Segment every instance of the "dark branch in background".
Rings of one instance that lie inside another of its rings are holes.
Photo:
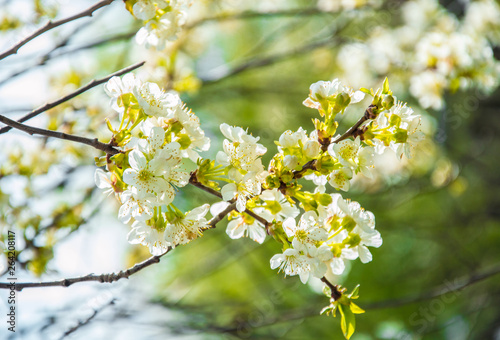
[[[160,259],[174,248],[169,247],[163,254],[159,255],[153,256],[146,260],[137,264],[132,267],[117,273],[110,273],[97,275],[93,274],[89,274],[85,276],[64,279],[56,281],[40,282],[28,282],[16,283],[15,287],[18,292],[25,288],[57,287],[68,287],[73,284],[80,282],[84,282],[95,281],[103,283],[111,283],[119,280],[123,278],[128,278],[132,275],[153,264],[160,262]],[[228,209],[225,210],[212,218],[208,223],[210,229],[214,227],[219,222],[229,213]],[[0,289],[10,289],[10,283],[0,282]]]
[[[116,300],[113,298],[107,303],[99,308],[94,309],[92,314],[86,319],[82,321],[80,320],[77,325],[76,325],[72,327],[62,334],[62,336],[58,339],[61,340],[65,338],[79,329],[86,325],[93,319],[94,319],[97,314],[109,306],[110,306],[114,305]]]
[[[391,308],[432,299],[439,297],[452,292],[460,291],[474,284],[494,276],[500,274],[500,265],[497,265],[490,269],[459,279],[455,279],[453,284],[443,285],[426,292],[417,295],[409,296],[397,299],[383,301],[367,304],[366,309],[372,309]]]
[[[115,0],[104,0],[99,2],[85,10],[75,15],[59,20],[53,22],[49,21],[44,25],[28,36],[17,43],[9,49],[4,52],[0,55],[0,60],[1,60],[10,55],[17,53],[20,48],[32,40],[46,32],[54,28],[83,17],[92,16],[95,11],[99,9],[112,3]]]
[[[59,57],[79,51],[96,47],[109,43],[116,41],[129,39],[137,33],[135,32],[128,33],[118,34],[112,37],[104,38],[94,42],[72,48],[64,49],[62,51],[58,49],[65,46],[68,43],[61,42],[53,49],[40,57],[37,63],[28,67],[13,73],[0,81],[0,87],[19,76],[37,67],[45,65],[48,61],[53,60]]]
[[[362,305],[363,309],[367,310],[397,307],[413,303],[419,302],[436,298],[446,294],[456,292],[464,289],[474,284],[494,276],[500,273],[500,264],[492,269],[460,280],[461,283],[446,287],[438,287],[427,292],[423,293],[418,296],[414,296],[391,300],[382,301],[365,305]],[[286,313],[280,313],[278,317],[269,317],[259,324],[250,326],[253,328],[261,328],[275,325],[279,323],[284,323],[297,320],[302,320],[305,318],[320,316],[317,306],[311,306],[310,308],[305,307]],[[245,322],[240,322],[234,327],[227,328],[221,327],[211,327],[211,330],[218,332],[233,333],[241,330],[249,325]]]
[[[218,22],[234,20],[249,19],[274,18],[287,17],[307,16],[336,14],[339,12],[323,11],[315,7],[309,8],[301,8],[285,10],[280,10],[264,12],[258,11],[247,11],[240,13],[221,15],[211,17],[203,18],[190,24],[186,25],[185,29],[191,29],[206,23],[209,22]]]
[[[48,137],[52,137],[60,139],[72,141],[91,146],[108,154],[114,155],[121,152],[110,144],[99,142],[97,138],[93,139],[88,138],[64,133],[55,131],[38,128],[22,124],[8,118],[4,116],[0,115],[0,122],[1,122],[11,127],[22,131],[27,133],[31,135],[40,135]]]
[[[95,80],[93,80],[86,85],[67,95],[53,102],[48,103],[34,110],[17,121],[19,124],[34,117],[69,100],[85,92],[94,87],[107,82],[111,78],[114,76],[120,76],[144,65],[145,61],[137,63],[114,73],[103,78]],[[6,127],[0,128],[0,134],[6,133],[12,129],[12,127]]]
[[[327,39],[304,45],[287,51],[259,59],[252,59],[232,69],[226,71],[220,72],[214,76],[210,77],[201,78],[204,85],[213,84],[252,69],[271,65],[279,62],[288,59],[310,52],[315,49],[332,45],[336,43],[336,39],[329,38]]]

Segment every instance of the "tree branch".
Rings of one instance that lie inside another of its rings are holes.
[[[496,266],[488,270],[483,271],[464,278],[454,280],[454,283],[449,283],[420,294],[390,300],[375,302],[367,305],[365,309],[372,309],[391,308],[432,299],[442,296],[449,293],[460,291],[474,284],[494,276],[500,274],[500,265],[496,265]]]
[[[311,7],[307,8],[302,8],[282,10],[278,10],[265,12],[257,11],[245,11],[240,13],[226,14],[219,15],[211,17],[203,18],[186,25],[185,29],[191,29],[206,23],[209,22],[218,22],[234,20],[247,19],[272,18],[288,17],[305,16],[310,16],[327,14],[336,14],[339,12],[329,11],[324,11],[316,7]]]
[[[222,199],[222,194],[219,192],[211,188],[205,186],[199,182],[198,181],[196,176],[196,172],[197,171],[193,172],[190,178],[189,183],[198,188],[208,193],[221,199]],[[257,220],[265,226],[268,232],[268,228],[267,228],[270,224],[269,222],[260,216],[256,214],[252,211],[248,209],[247,208],[244,212]],[[232,199],[229,203],[234,203]]]
[[[201,79],[205,85],[215,83],[234,76],[251,69],[267,66],[305,53],[311,52],[312,50],[334,44],[337,40],[330,38],[305,45],[280,53],[277,53],[273,55],[259,59],[255,59],[245,62],[234,68],[220,72],[214,72],[215,75]]]
[[[114,155],[121,152],[120,150],[116,149],[110,144],[99,142],[97,138],[93,139],[88,138],[64,133],[55,131],[38,128],[22,124],[8,118],[0,114],[0,122],[1,122],[11,127],[22,131],[32,135],[36,134],[41,135],[48,137],[52,137],[60,139],[73,141],[78,143],[85,144],[91,146],[108,154]]]
[[[109,306],[114,305],[116,300],[116,299],[113,298],[107,303],[99,308],[93,309],[93,312],[89,317],[82,321],[82,320],[78,321],[78,324],[77,324],[69,329],[63,333],[59,340],[61,340],[65,338],[69,335],[73,333],[82,327],[88,324],[91,320],[95,318],[97,314]]]
[[[0,60],[1,60],[10,55],[17,53],[19,49],[30,41],[41,35],[46,32],[54,28],[83,17],[90,16],[97,10],[112,3],[115,0],[103,0],[90,7],[83,11],[75,15],[59,20],[53,22],[49,21],[43,26],[38,29],[34,32],[17,43],[9,49],[4,52],[0,55]]]
[[[355,137],[363,133],[362,129],[359,127],[367,120],[376,118],[376,116],[373,112],[374,109],[377,109],[377,106],[371,104],[365,111],[364,115],[349,129],[342,135],[332,142],[330,142],[334,144],[346,139],[352,136]]]
[[[128,67],[116,72],[101,79],[93,80],[84,86],[69,94],[53,102],[48,103],[37,108],[21,118],[16,122],[21,123],[34,117],[69,100],[81,94],[98,85],[102,84],[106,82],[111,78],[115,76],[120,76],[138,68],[145,64],[145,61],[143,61],[132,65]],[[12,127],[6,127],[0,128],[0,134],[6,133],[12,129]]]
[[[119,280],[123,278],[127,278],[147,267],[159,262],[161,258],[174,248],[170,247],[162,254],[153,256],[146,260],[137,264],[132,267],[117,273],[110,273],[97,275],[93,274],[89,274],[84,276],[64,279],[56,281],[40,282],[25,282],[12,284],[5,282],[0,282],[0,289],[9,289],[14,286],[17,291],[20,291],[25,288],[57,287],[68,287],[73,284],[81,282],[97,281],[103,283],[111,283]],[[234,207],[229,211],[229,207],[211,219],[208,223],[209,227],[206,229],[211,229],[227,215]]]

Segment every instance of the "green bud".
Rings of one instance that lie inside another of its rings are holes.
[[[402,129],[398,129],[394,134],[394,139],[396,143],[406,143],[407,139],[408,139],[408,134],[407,130]]]
[[[332,199],[330,195],[326,194],[320,194],[319,197],[319,202],[322,206],[326,206],[332,203]]]
[[[382,105],[387,110],[393,107],[394,105],[394,98],[392,95],[388,94],[383,96]]]

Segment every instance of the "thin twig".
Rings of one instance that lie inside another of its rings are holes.
[[[99,308],[93,309],[93,313],[86,319],[82,321],[80,319],[77,324],[69,329],[63,333],[59,340],[61,340],[65,338],[79,329],[88,324],[91,320],[95,318],[97,314],[103,310],[107,307],[115,304],[116,299],[113,298],[107,303]]]
[[[239,13],[228,14],[224,15],[224,14],[219,15],[200,19],[189,24],[184,28],[189,29],[199,26],[208,22],[218,22],[234,20],[249,19],[271,18],[288,17],[307,16],[336,14],[339,12],[329,11],[324,11],[316,7],[310,7],[308,8],[302,8],[282,10],[269,11],[265,12],[259,11],[246,11]]]
[[[221,193],[198,182],[196,175],[196,171],[194,172],[193,172],[190,178],[189,183],[198,188],[212,195],[222,199],[223,198]],[[251,216],[257,220],[265,226],[266,226],[266,230],[267,230],[270,223],[266,220],[252,211],[248,209],[245,209],[245,213]],[[227,203],[234,203],[232,200]]]
[[[377,302],[371,303],[366,305],[366,309],[370,309],[393,308],[408,304],[415,303],[436,298],[449,293],[460,291],[474,284],[494,276],[500,274],[500,265],[498,265],[489,269],[473,275],[463,278],[454,280],[453,283],[449,282],[446,284],[423,293],[417,295],[413,295],[401,298]]]
[[[18,120],[16,122],[21,123],[34,117],[69,100],[85,92],[94,87],[107,82],[111,78],[115,76],[120,76],[131,71],[136,69],[144,65],[145,61],[143,61],[132,65],[105,77],[100,79],[95,79],[90,82],[84,86],[69,94],[53,102],[48,103],[43,105],[32,111]],[[12,129],[12,127],[4,127],[0,129],[0,134],[6,133]]]
[[[226,69],[213,76],[206,77],[201,79],[204,84],[213,84],[234,76],[246,71],[256,68],[272,65],[281,61],[295,57],[302,54],[310,52],[313,50],[336,43],[336,39],[330,38],[308,44],[283,52],[259,59],[252,59],[232,69],[226,70]]]
[[[103,0],[90,7],[83,11],[75,15],[59,20],[53,22],[49,21],[44,25],[28,36],[23,39],[7,50],[0,55],[0,60],[1,60],[10,55],[17,53],[19,49],[30,41],[41,35],[46,32],[54,28],[83,17],[92,16],[93,12],[99,9],[112,3],[115,0]]]
[[[342,135],[333,141],[332,140],[332,144],[334,144],[346,139],[352,136],[355,137],[361,133],[362,133],[360,126],[366,121],[370,119],[372,119],[377,116],[372,112],[378,108],[374,105],[370,105],[365,111],[364,115],[350,128]]]
[[[110,144],[99,142],[97,138],[93,139],[88,138],[64,133],[61,132],[43,129],[30,126],[19,123],[4,116],[0,115],[0,122],[1,122],[11,127],[22,131],[32,135],[36,134],[48,137],[52,137],[65,140],[73,141],[78,143],[85,144],[91,146],[108,154],[114,155],[121,152],[120,150],[116,149]]]
[[[154,256],[127,269],[116,273],[109,273],[97,275],[93,274],[89,274],[84,276],[64,279],[56,281],[38,282],[30,282],[14,283],[0,282],[0,289],[9,289],[14,286],[16,291],[20,291],[25,288],[57,287],[68,287],[73,284],[81,282],[97,281],[103,283],[111,283],[119,280],[123,278],[128,278],[132,275],[151,265],[160,262],[160,259],[174,248],[169,247],[164,253]],[[213,228],[219,222],[229,213],[228,209],[225,210],[212,218],[208,223],[211,226],[207,229]]]

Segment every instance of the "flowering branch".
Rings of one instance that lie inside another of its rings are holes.
[[[84,86],[69,94],[55,101],[46,104],[41,106],[27,114],[16,122],[21,123],[34,117],[69,100],[85,92],[94,87],[107,82],[110,79],[115,76],[120,76],[127,73],[132,71],[144,65],[146,61],[144,61],[132,65],[107,76],[103,78],[93,80]],[[0,134],[6,133],[13,128],[9,126],[0,128]]]
[[[27,133],[31,135],[42,135],[48,137],[52,137],[60,139],[73,141],[78,143],[85,144],[91,146],[108,154],[114,155],[121,152],[113,147],[113,145],[100,142],[97,138],[93,139],[88,138],[64,133],[55,131],[38,128],[22,124],[6,117],[0,114],[0,122],[1,122],[11,127],[22,131]]]
[[[99,9],[112,3],[115,0],[104,0],[99,2],[85,10],[79,13],[69,17],[59,20],[53,22],[49,21],[43,26],[38,29],[34,32],[17,43],[9,49],[4,52],[0,55],[0,60],[1,60],[12,54],[16,54],[20,48],[32,40],[46,32],[52,29],[77,19],[89,16],[91,17],[95,11]]]
[[[24,282],[15,284],[15,290],[20,291],[25,288],[58,287],[56,286],[64,287],[68,287],[73,284],[81,282],[97,281],[103,283],[111,283],[119,280],[123,278],[128,278],[132,275],[153,264],[159,263],[161,258],[173,249],[171,246],[166,251],[159,255],[153,256],[146,260],[137,264],[132,267],[117,273],[110,273],[97,275],[91,274],[74,278],[69,278],[56,281],[40,282]],[[234,209],[234,206],[230,206],[215,216],[208,222],[209,227],[207,229],[215,228],[216,224],[219,222]],[[14,285],[6,282],[0,282],[0,289],[9,289]]]

